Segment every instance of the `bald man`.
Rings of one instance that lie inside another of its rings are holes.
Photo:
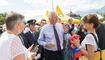
[[[50,23],[49,23],[42,27],[41,31],[39,36],[38,43],[44,47],[45,51],[45,60],[64,60],[63,51],[63,40],[67,40],[70,36],[71,35],[67,34],[68,30],[67,28],[64,29],[62,25],[63,24],[57,23],[57,21],[58,17],[56,13],[53,11],[51,11],[48,15],[48,16]]]

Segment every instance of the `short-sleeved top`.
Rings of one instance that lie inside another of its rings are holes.
[[[21,54],[25,54],[25,59],[27,60],[28,54],[28,50],[23,46],[21,41],[18,36],[14,35],[15,34],[10,34],[6,32],[5,32],[1,35],[0,40],[0,60],[12,60],[17,56]]]
[[[98,49],[94,36],[91,34],[87,34],[85,38],[84,39],[81,44],[82,48],[86,49],[86,44],[94,45],[94,51],[97,51],[97,47]],[[98,41],[98,39],[97,34],[95,34],[95,35]]]
[[[94,36],[91,34],[87,34],[85,38],[84,39],[81,44],[82,48],[84,48],[86,51],[86,44],[89,44],[94,46],[94,51],[97,51],[97,47],[98,49]],[[95,34],[95,35],[98,41],[98,39],[97,34]],[[82,60],[82,57],[80,57],[79,60]]]

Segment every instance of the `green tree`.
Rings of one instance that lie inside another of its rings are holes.
[[[6,18],[7,13],[6,12],[4,13],[0,13],[0,25],[4,24],[5,16]]]
[[[103,19],[105,22],[105,14],[104,12]]]
[[[103,19],[98,20],[101,22],[105,21],[105,13],[102,14],[103,18]]]

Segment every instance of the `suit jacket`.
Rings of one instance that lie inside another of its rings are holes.
[[[74,29],[74,24],[72,24],[71,29],[69,26],[69,30],[68,33],[72,35],[72,33],[71,33]]]
[[[23,45],[27,48],[30,46],[29,43],[29,42],[26,37],[24,33],[23,32],[19,34],[19,38],[21,39]]]
[[[37,31],[35,31],[33,35],[34,35],[34,39],[37,44],[39,43],[37,41],[39,37],[39,32]]]
[[[82,42],[86,35],[84,32],[82,32],[81,28],[77,33],[79,36],[80,34],[80,44]]]
[[[99,45],[101,49],[105,49],[105,24],[99,23],[99,25],[97,29],[96,28],[96,32],[98,36],[99,41]]]
[[[39,37],[39,32],[35,31],[34,33],[33,31],[33,35],[30,31],[25,34],[27,39],[28,39],[29,45],[30,47],[33,43],[36,47],[36,45],[39,45],[39,46],[38,55],[40,53],[41,54],[41,58],[37,60],[43,60],[44,52],[43,46],[40,45],[38,43],[37,41]]]
[[[0,35],[2,33],[2,29],[0,27]]]
[[[38,45],[37,40],[39,36],[39,33],[37,32],[32,33],[29,31],[25,34],[27,41],[28,39],[29,45],[30,47],[32,44],[37,45],[37,43]]]

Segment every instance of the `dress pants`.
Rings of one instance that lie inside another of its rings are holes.
[[[46,50],[45,48],[45,60],[64,60],[64,57],[63,50],[61,51],[54,51]]]
[[[44,49],[45,48],[41,47],[41,52],[40,50],[41,56],[38,60],[44,60],[44,56],[45,58],[44,53]]]

